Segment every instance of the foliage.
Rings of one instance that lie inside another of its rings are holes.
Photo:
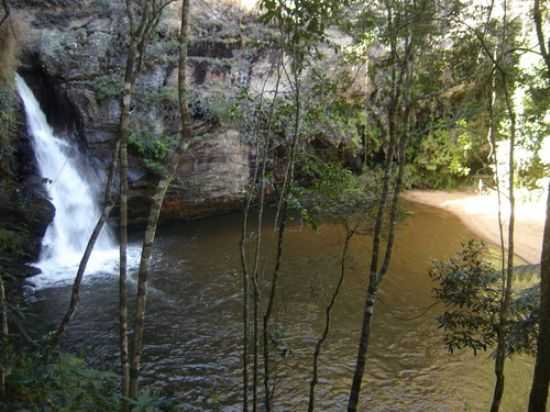
[[[300,173],[303,177],[305,186],[295,185],[292,189],[288,206],[298,211],[305,222],[316,228],[321,221],[326,219],[339,220],[357,217],[364,220],[368,218],[373,209],[375,188],[376,182],[372,178],[373,174],[357,176],[337,162],[327,162],[315,156],[303,154],[298,163],[302,169]]]
[[[159,89],[147,90],[137,97],[148,107],[153,106],[160,106],[164,109],[178,109],[178,93],[177,88],[171,87],[163,87]]]
[[[155,136],[151,134],[143,132],[132,132],[129,137],[128,145],[129,149],[138,155],[143,161],[148,170],[156,174],[161,175],[164,171],[164,162],[171,151],[174,141],[173,137],[163,135],[159,136]]]
[[[230,96],[222,90],[221,90],[210,94],[212,95],[207,96],[202,100],[202,104],[206,107],[208,115],[211,119],[227,126],[236,125],[241,117],[242,115],[240,110],[241,104],[241,100],[248,97],[244,94],[235,97]]]
[[[121,95],[123,85],[121,80],[119,76],[110,74],[105,74],[94,78],[93,80],[87,82],[95,92],[97,101],[102,102],[117,98]]]
[[[544,163],[541,151],[544,143],[544,139],[550,136],[550,97],[550,79],[545,75],[543,66],[533,67],[532,72],[523,74],[526,91],[523,101],[522,132],[521,145],[533,155],[527,160],[521,163],[517,174],[519,185],[532,189],[538,188],[539,182],[543,177],[550,175],[550,164]]]
[[[438,319],[440,325],[446,333],[445,342],[451,353],[458,349],[470,348],[476,353],[480,350],[485,350],[494,343],[495,335],[495,316],[499,309],[500,291],[497,284],[498,278],[497,273],[493,267],[484,260],[485,246],[482,242],[470,241],[463,245],[463,249],[454,257],[445,262],[435,262],[430,273],[431,278],[440,285],[434,289],[435,297],[446,305],[446,310]]]
[[[20,233],[4,228],[0,227],[0,255],[5,256],[15,257],[24,254],[25,242],[25,238]]]
[[[14,351],[4,347],[1,354],[12,353],[9,361],[11,372],[8,376],[7,383],[7,399],[4,405],[11,411],[75,412],[94,411],[119,411],[120,397],[118,390],[118,376],[113,372],[94,369],[87,366],[84,360],[76,356],[65,353],[47,355],[38,351],[33,351],[22,354],[16,355]],[[156,393],[149,391],[144,391],[134,403],[134,411],[145,412],[164,410],[169,407]]]
[[[347,0],[295,0],[291,1],[283,0],[260,0],[260,7],[263,12],[262,20],[267,23],[274,23],[287,38],[284,43],[289,50],[294,59],[293,63],[299,72],[305,59],[311,48],[315,47],[320,41],[324,39],[327,26],[334,20],[343,7],[351,2]]]
[[[497,326],[501,295],[501,273],[490,263],[486,245],[482,242],[471,240],[463,244],[461,251],[455,256],[446,261],[435,261],[429,274],[438,285],[433,289],[436,299],[445,305],[445,310],[438,318],[439,325],[445,333],[445,343],[450,352],[470,348],[476,355],[479,350],[485,351],[496,343]],[[514,297],[509,318],[504,328],[508,355],[518,352],[531,352],[535,346],[538,323],[536,312],[538,307],[539,285],[516,291]],[[516,271],[517,277],[532,273],[530,269],[521,274],[521,269]]]
[[[472,150],[475,138],[467,126],[467,122],[462,118],[457,124],[455,129],[444,127],[435,127],[431,130],[422,138],[415,154],[415,161],[416,173],[418,173],[418,185],[433,188],[447,188],[452,186],[462,178],[466,177],[470,172],[470,154]]]
[[[324,140],[334,146],[341,145],[351,149],[354,153],[358,153],[363,147],[363,131],[369,126],[364,107],[363,97],[359,95],[354,95],[349,92],[354,86],[356,79],[347,70],[340,70],[334,75],[329,75],[326,71],[314,70],[308,79],[309,91],[313,96],[304,117],[304,128],[312,138]]]
[[[35,355],[18,357],[12,371],[8,378],[8,386],[10,395],[14,408],[24,408],[33,411],[77,411],[110,410],[116,409],[117,399],[113,390],[116,386],[117,378],[115,374],[94,370],[86,367],[84,361],[71,355],[63,354],[50,363],[44,357]]]
[[[12,79],[9,83],[2,83],[0,80],[0,170],[10,172],[12,171],[12,158],[14,151],[13,136],[16,126],[16,107],[15,92],[12,85],[13,81]]]

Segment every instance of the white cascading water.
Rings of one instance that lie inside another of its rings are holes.
[[[65,141],[55,136],[35,96],[22,78],[16,75],[17,91],[23,102],[29,131],[40,174],[45,180],[48,193],[56,211],[54,219],[48,228],[44,237],[39,260],[35,265],[42,270],[42,274],[36,278],[38,287],[71,280],[74,276],[86,245],[100,214],[94,184],[98,184],[98,179],[84,177],[78,170],[78,153]],[[87,273],[104,273],[112,272],[117,261],[118,249],[110,228],[106,225],[98,239],[87,266]]]

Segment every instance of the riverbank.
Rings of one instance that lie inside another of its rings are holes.
[[[458,191],[434,191],[412,190],[404,193],[403,198],[415,202],[447,210],[459,217],[468,228],[487,241],[499,244],[498,207],[496,193],[481,193]],[[545,221],[545,204],[540,202],[533,202],[529,203],[519,203],[516,208],[516,221],[514,233],[515,254],[533,265],[539,263],[542,249],[542,240]],[[505,239],[507,243],[507,230],[508,213],[505,209],[503,214]]]

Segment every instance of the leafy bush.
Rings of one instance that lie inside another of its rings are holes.
[[[463,244],[461,251],[455,256],[446,261],[435,261],[429,274],[438,285],[433,289],[436,299],[445,305],[445,310],[437,319],[445,334],[445,342],[450,352],[462,349],[472,349],[475,355],[480,350],[485,351],[496,343],[498,318],[502,293],[501,278],[502,273],[489,262],[490,257],[486,245],[482,242],[471,240]],[[514,292],[510,315],[504,327],[508,355],[517,352],[530,352],[534,348],[537,332],[538,285]],[[516,276],[524,276],[532,273],[532,268],[516,267],[514,271]]]
[[[116,410],[118,402],[117,395],[114,389],[117,385],[117,376],[110,372],[100,371],[88,368],[83,360],[69,354],[61,354],[52,361],[48,361],[45,357],[35,354],[17,357],[7,381],[8,401],[13,410],[48,411],[77,411]]]
[[[172,108],[170,109],[177,110],[178,108],[178,92],[177,88],[173,87],[163,87],[159,89],[150,89],[142,90],[138,93],[136,93],[136,98],[140,100],[145,106],[160,106],[167,109]]]
[[[337,162],[326,162],[314,156],[304,155],[299,162],[302,168],[299,173],[303,178],[304,186],[294,186],[290,194],[289,206],[298,211],[306,222],[316,227],[320,221],[325,219],[346,220],[355,216],[367,223],[373,208],[376,180],[371,178],[375,174],[357,176]]]
[[[7,378],[7,398],[4,404],[9,411],[56,412],[73,412],[118,411],[121,400],[118,390],[118,377],[114,372],[98,370],[88,367],[83,359],[67,353],[46,356],[38,351],[14,356],[10,362],[11,370]],[[170,410],[170,406],[167,402],[162,400],[158,394],[149,390],[144,390],[139,396],[137,400],[131,402],[133,406],[133,411],[142,412],[153,412],[161,410]],[[2,354],[7,352],[5,345],[2,349]]]
[[[156,136],[143,132],[131,132],[128,142],[130,151],[131,150],[140,156],[148,170],[156,174],[162,174],[164,171],[164,162],[171,150],[175,140],[170,136],[160,135],[162,136]]]
[[[119,77],[111,74],[108,74],[99,76],[92,80],[88,82],[95,92],[97,101],[99,102],[103,102],[107,100],[119,97],[121,94],[123,86],[122,81]]]
[[[12,141],[16,126],[16,106],[15,93],[11,82],[9,83],[2,83],[0,80],[0,170],[9,171],[12,169],[12,156],[15,150]]]
[[[471,131],[469,131],[465,121],[459,121],[456,129],[438,128],[432,131],[427,135],[422,138],[414,159],[415,171],[418,175],[416,182],[419,185],[432,188],[446,188],[454,186],[463,178],[469,175],[471,169],[469,166],[469,157],[473,147],[473,137]]]

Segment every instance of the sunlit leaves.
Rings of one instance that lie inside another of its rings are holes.
[[[501,273],[490,263],[486,245],[482,242],[471,240],[463,244],[461,251],[455,256],[446,261],[435,261],[429,274],[436,283],[433,291],[436,299],[444,305],[444,311],[437,319],[440,327],[444,332],[444,340],[450,352],[469,348],[475,353],[481,350],[488,350],[496,343],[497,333],[497,321],[500,308],[501,290]],[[538,285],[514,292],[510,315],[504,326],[504,330],[508,355],[517,352],[530,352],[535,344],[538,320],[536,314],[538,304],[539,290]]]

